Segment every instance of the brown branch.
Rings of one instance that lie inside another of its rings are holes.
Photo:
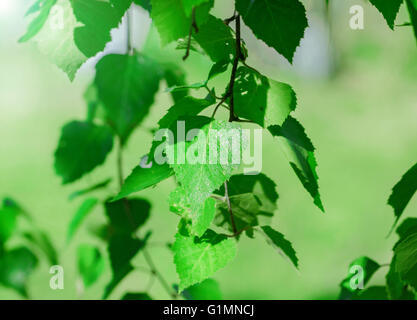
[[[191,45],[192,34],[193,28],[197,34],[199,31],[198,27],[196,23],[196,19],[195,8],[193,8],[192,11],[192,20],[189,31],[186,52],[183,58],[184,62],[189,56],[191,47]]]

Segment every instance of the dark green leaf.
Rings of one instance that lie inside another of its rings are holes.
[[[123,55],[111,54],[102,58],[96,67],[97,71],[95,81],[97,86],[99,99],[103,103],[106,113],[107,121],[121,138],[124,144],[135,127],[140,124],[148,113],[150,108],[154,101],[154,97],[159,88],[159,84],[162,74],[158,66],[151,60],[139,54],[130,55]]]
[[[402,280],[413,287],[417,291],[417,233],[412,233],[402,240],[396,245],[394,249],[396,262],[395,265],[395,269],[399,274]]]
[[[416,0],[406,0],[406,2],[410,17],[412,25],[413,25],[414,33],[414,34],[417,40],[417,4]]]
[[[271,126],[268,129],[273,136],[279,137],[279,141],[282,145],[285,153],[289,161],[291,166],[306,190],[309,192],[318,208],[324,212],[324,209],[320,198],[318,182],[318,177],[316,171],[317,164],[314,154],[314,147],[307,136],[303,127],[297,120],[289,116],[281,127],[277,126]]]
[[[388,204],[394,209],[394,214],[396,218],[395,224],[397,223],[407,205],[413,196],[417,189],[417,164],[416,164],[405,173],[401,179],[394,187],[390,196],[388,200]]]
[[[106,287],[103,297],[103,299],[107,299],[107,298],[118,284],[123,280],[123,278],[133,270],[133,268],[130,262],[133,257],[142,249],[143,249],[151,233],[148,233],[143,240],[141,239],[132,238],[130,235],[125,234],[113,235],[110,239],[108,250],[109,252],[113,276],[111,281]]]
[[[381,12],[390,28],[394,30],[394,23],[400,8],[402,4],[403,0],[388,0],[390,1],[382,0],[370,0],[371,4],[372,4]]]
[[[123,300],[152,300],[152,298],[146,293],[127,293],[120,299]]]
[[[292,62],[294,53],[304,35],[304,32],[308,25],[305,8],[301,2],[297,0],[236,0],[236,8],[244,20],[245,24],[251,28],[256,37],[264,41],[268,46],[272,47],[286,58],[290,62]]]
[[[26,288],[27,281],[30,275],[36,267],[38,263],[38,260],[34,254],[30,250],[25,247],[21,247],[8,251],[0,257],[0,284],[13,289],[20,293],[23,297],[28,298],[28,294]]]
[[[80,178],[85,174],[91,171],[104,162],[108,154],[111,150],[113,146],[113,138],[111,130],[106,126],[99,126],[88,122],[74,121],[67,124],[63,127],[59,143],[55,155],[55,169],[57,174],[62,177],[64,184],[72,182]]]
[[[204,24],[200,26],[198,33],[194,33],[193,36],[194,38],[200,46],[210,58],[211,60],[215,62],[231,60],[234,55],[236,50],[235,39],[231,30],[228,26],[224,24],[222,20],[210,15],[209,15],[207,20]]]
[[[296,268],[298,268],[298,259],[296,255],[296,253],[292,246],[291,242],[285,239],[284,235],[275,230],[268,226],[263,226],[261,228],[273,246],[279,250],[279,253],[289,258]]]
[[[136,198],[138,199],[124,199],[113,202],[106,202],[105,205],[106,214],[109,219],[110,225],[114,233],[121,234],[130,234],[136,231],[139,227],[143,225],[149,217],[151,205],[147,200]]]

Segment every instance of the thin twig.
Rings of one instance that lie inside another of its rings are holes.
[[[186,52],[183,58],[184,62],[189,56],[191,47],[191,43],[193,28],[197,34],[199,32],[198,27],[196,23],[195,12],[195,8],[193,8],[192,11],[192,20],[189,31]]]
[[[167,292],[172,298],[177,299],[177,294],[170,287],[165,279],[155,266],[151,257],[146,248],[143,248],[142,251],[146,261],[150,269],[150,273],[156,277]],[[120,186],[121,187],[123,183],[123,173],[122,144],[123,143],[119,142],[117,167],[118,171],[118,175]],[[129,222],[133,229],[134,223],[133,218],[131,214],[130,207],[128,200],[124,197],[123,201],[125,212]],[[133,238],[139,238],[134,233]]]

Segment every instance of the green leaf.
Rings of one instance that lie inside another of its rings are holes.
[[[106,126],[99,126],[92,123],[79,121],[72,121],[63,127],[59,143],[55,155],[55,169],[57,174],[62,177],[64,184],[72,182],[80,178],[85,174],[91,171],[104,162],[108,154],[111,150],[113,146],[113,138],[111,130]]]
[[[127,293],[120,299],[123,300],[152,300],[152,298],[146,293],[142,293],[143,292],[139,293]]]
[[[360,291],[356,296],[352,297],[352,300],[386,300],[388,299],[386,289],[384,286],[374,286],[370,287]]]
[[[398,273],[403,281],[410,285],[417,291],[417,232],[409,235],[404,239],[397,244],[394,249],[396,262],[395,264],[395,268]]]
[[[407,284],[402,280],[400,275],[396,268],[396,257],[394,256],[391,262],[389,271],[386,276],[386,287],[387,297],[391,300],[406,300],[413,299],[411,292],[407,288]]]
[[[401,241],[403,239],[414,233],[417,233],[417,218],[406,218],[397,229],[396,232],[399,236]]]
[[[171,193],[169,199],[170,207],[171,211],[178,214],[186,220],[192,221],[191,222],[190,234],[198,236],[202,236],[209,227],[214,218],[216,210],[215,204],[215,200],[211,198],[207,198],[201,203],[193,203],[190,199],[188,195],[182,187],[179,187]]]
[[[296,268],[298,268],[298,259],[296,255],[296,253],[292,246],[291,242],[285,239],[284,235],[268,226],[262,226],[261,228],[264,233],[267,237],[273,246],[279,250],[279,253],[284,255],[289,258]]]
[[[220,187],[225,181],[231,177],[233,171],[238,165],[235,160],[240,160],[242,144],[238,147],[234,148],[230,140],[235,139],[241,143],[241,127],[237,124],[214,120],[206,117],[199,116],[184,118],[185,132],[195,128],[201,129],[198,136],[191,141],[180,140],[177,136],[176,143],[172,144],[167,143],[167,155],[169,159],[170,165],[174,170],[177,180],[184,189],[192,203],[200,203],[210,196],[212,192]],[[192,163],[191,154],[195,154],[195,147],[202,146],[201,150],[197,150],[202,159],[197,159],[197,163]],[[211,130],[217,130],[217,140],[213,143],[210,142],[210,131],[213,136],[214,131]],[[221,153],[227,151],[224,163],[221,163],[220,158]],[[184,149],[185,159],[176,158]],[[210,157],[210,153],[216,153],[216,157]]]
[[[295,51],[304,35],[304,32],[308,25],[305,8],[301,2],[297,0],[236,0],[236,8],[242,17],[246,25],[251,28],[256,37],[264,41],[269,46],[274,48],[277,52],[281,54],[290,62],[292,62]]]
[[[84,195],[91,193],[91,192],[99,190],[104,188],[108,186],[112,179],[110,178],[107,179],[102,181],[98,183],[88,187],[81,190],[76,191],[70,194],[69,199],[69,200],[73,200],[78,197]]]
[[[176,87],[185,87],[183,90],[179,91],[170,90],[174,103],[177,103],[182,99],[188,95],[188,88],[186,88],[185,74],[183,70],[178,66],[174,65],[170,65],[170,66],[165,67],[164,76],[165,79],[169,88]]]
[[[105,262],[98,248],[94,246],[88,245],[80,245],[77,250],[78,271],[83,281],[85,287],[89,287],[96,282],[101,275],[104,269]]]
[[[174,255],[174,261],[180,281],[179,290],[181,292],[186,288],[198,283],[212,276],[217,271],[226,266],[234,257],[236,253],[236,243],[234,239],[216,233],[209,228],[201,238],[189,236],[184,230],[180,230],[176,235],[176,239],[172,248]]]
[[[320,198],[318,182],[318,177],[316,171],[317,164],[314,154],[315,149],[310,140],[307,136],[303,127],[297,120],[289,116],[280,128],[280,126],[272,126],[267,128],[274,137],[278,137],[291,166],[304,187],[310,194],[312,196],[317,207],[324,212],[323,205]]]
[[[30,250],[25,247],[21,247],[5,252],[0,258],[0,284],[15,290],[24,297],[28,299],[28,294],[26,288],[27,281],[30,275],[36,267],[38,263],[38,260],[34,254]]]
[[[138,198],[133,198],[131,199],[124,199],[113,202],[105,202],[105,208],[106,214],[109,219],[110,225],[114,233],[121,234],[130,234],[136,231],[140,226],[144,225],[148,218],[150,214],[151,204],[147,200]]]
[[[183,5],[182,0],[151,0],[152,9],[151,13],[151,17],[161,37],[162,45],[165,45],[188,35],[192,21],[192,17],[186,15]],[[196,22],[198,27],[206,21],[208,14],[213,5],[214,0],[209,0],[196,7]]]
[[[135,127],[140,124],[148,113],[150,108],[154,101],[154,97],[158,89],[162,74],[159,68],[154,62],[142,55],[136,53],[133,56],[112,54],[104,57],[100,60],[96,67],[97,71],[95,81],[98,91],[98,95],[104,106],[108,123],[112,126],[121,139],[124,144]]]
[[[276,191],[276,183],[271,179],[261,172],[260,174],[254,175],[246,175],[242,174],[234,175],[229,179],[228,184],[228,195],[233,196],[247,193],[251,193],[255,195],[265,204],[269,202],[268,207],[273,208],[272,210],[276,208],[276,203],[279,197]],[[220,189],[214,192],[220,195],[224,195],[225,193],[224,185],[222,185]]]
[[[121,234],[115,235],[110,238],[109,245],[108,249],[110,258],[113,276],[110,282],[106,287],[104,292],[103,299],[107,299],[116,286],[123,280],[123,278],[133,270],[133,268],[130,262],[133,257],[142,249],[145,247],[147,241],[150,236],[150,233],[147,233],[143,239],[139,239],[133,238],[129,235],[125,234]]]
[[[352,262],[349,267],[349,274],[340,284],[341,288],[340,299],[350,299],[357,294],[360,290],[360,288],[353,288],[351,285],[351,280],[356,280],[351,278],[356,277],[357,280],[363,280],[363,287],[367,284],[373,275],[380,267],[378,263],[371,259],[367,257],[360,257]],[[360,269],[355,269],[360,267],[363,272],[362,274],[363,278],[360,277]],[[358,285],[357,281],[354,285]]]
[[[235,38],[234,37],[231,28],[223,23],[223,21],[209,14],[207,21],[199,27],[199,33],[194,33],[193,36],[202,49],[205,51],[212,61],[216,62],[228,60],[232,60],[236,50]]]
[[[205,3],[209,2],[209,0],[182,0],[183,5],[185,12],[187,16],[190,16],[194,7],[197,7],[202,4]]]
[[[0,209],[0,250],[4,243],[9,239],[16,229],[17,225],[17,217],[18,213],[14,208],[8,207],[4,207]]]
[[[412,25],[413,25],[414,34],[417,40],[417,1],[415,0],[406,0],[406,2],[410,17]]]
[[[174,174],[173,170],[166,164],[160,165],[154,162],[151,168],[144,168],[140,166],[135,167],[130,175],[126,179],[119,193],[113,200],[114,201],[119,200],[135,192],[138,192],[147,188],[153,186],[162,181],[168,178]]]
[[[27,16],[31,14],[38,13],[37,17],[33,19],[31,23],[29,24],[27,32],[19,40],[19,42],[25,42],[29,40],[35,36],[42,28],[47,20],[51,9],[55,4],[58,0],[37,0],[27,12],[26,15]]]
[[[86,60],[104,49],[106,43],[111,40],[110,34],[110,30],[117,27],[125,11],[131,2],[130,0],[105,2],[96,0],[60,0],[50,1],[46,0],[44,5],[35,7],[39,12],[38,16],[32,21],[27,32],[20,40],[20,43],[31,39],[37,43],[38,48],[43,54],[47,55],[49,59],[67,74],[71,81],[73,80],[77,71]]]
[[[227,71],[230,61],[229,59],[225,60],[222,60],[218,62],[215,63],[210,70],[208,77],[207,82],[212,79],[221,74]]]
[[[273,215],[273,208],[271,208],[260,200],[257,195],[250,193],[246,193],[242,194],[236,195],[229,197],[230,203],[234,218],[235,225],[238,232],[245,230],[247,235],[252,238],[253,236],[253,230],[249,228],[260,225],[261,224],[268,223]],[[224,201],[217,204],[217,214],[214,222],[217,225],[226,228],[228,231],[233,232],[233,228],[230,215],[226,201]]]
[[[182,293],[183,297],[187,300],[222,300],[222,295],[220,290],[219,285],[215,280],[211,279],[207,279],[202,282],[194,285],[185,289]]]
[[[373,4],[384,17],[388,25],[391,29],[394,29],[394,23],[400,8],[403,2],[403,0],[388,0],[390,1],[382,0],[369,0],[371,4]]]
[[[254,122],[265,128],[273,125],[277,125],[281,126],[287,118],[290,113],[296,108],[297,100],[295,93],[289,85],[269,79],[256,71],[246,67],[240,67],[237,72],[236,77],[236,81],[234,89],[235,105],[235,114],[240,117],[245,118]]]
[[[392,193],[388,199],[388,203],[394,210],[394,214],[396,218],[394,225],[397,223],[406,207],[409,202],[413,196],[417,189],[417,164],[416,164],[405,173],[401,179],[393,188]]]
[[[56,250],[53,245],[49,237],[44,231],[35,229],[29,232],[27,232],[23,233],[23,237],[28,241],[38,248],[42,251],[49,261],[51,265],[57,265],[58,263],[58,256]]]
[[[98,203],[98,199],[94,198],[89,198],[85,200],[84,200],[80,207],[78,208],[69,225],[67,235],[67,243],[69,243],[75,233],[81,225],[83,221]]]
[[[158,124],[160,129],[170,128],[173,124],[175,122],[180,118],[186,116],[193,116],[197,115],[203,111],[203,110],[212,105],[215,101],[211,99],[198,99],[188,96],[179,101],[179,102],[173,105],[163,117],[159,120]]]

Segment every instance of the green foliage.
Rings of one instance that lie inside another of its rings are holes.
[[[196,83],[188,84],[184,70],[165,57],[170,48],[137,51],[127,39],[127,54],[108,54],[98,58],[94,80],[85,91],[86,121],[71,121],[64,126],[55,154],[55,170],[65,184],[76,181],[105,162],[113,146],[114,137],[118,139],[117,161],[117,177],[121,190],[102,199],[85,197],[91,193],[110,187],[112,179],[108,178],[71,194],[70,199],[81,198],[82,203],[69,224],[67,240],[71,240],[90,212],[100,202],[108,222],[95,231],[107,248],[112,275],[104,291],[103,298],[108,298],[119,283],[136,268],[131,259],[141,254],[149,268],[150,277],[156,277],[171,297],[177,297],[179,291],[185,299],[221,299],[219,284],[210,278],[234,258],[242,234],[254,239],[255,232],[261,233],[271,245],[298,267],[298,259],[291,243],[279,232],[268,226],[277,209],[278,195],[275,182],[262,173],[257,175],[239,174],[241,160],[248,143],[243,138],[241,122],[248,122],[267,130],[283,144],[292,168],[319,208],[323,210],[319,192],[314,148],[302,125],[290,115],[297,106],[296,94],[290,85],[268,78],[246,63],[249,53],[241,36],[241,18],[255,35],[291,62],[307,26],[305,7],[299,0],[236,0],[233,17],[224,20],[210,13],[215,0],[69,0],[38,0],[29,10],[29,14],[36,15],[21,41],[36,41],[40,49],[73,80],[81,65],[102,50],[111,39],[110,31],[118,26],[125,13],[133,3],[148,11],[164,46],[178,40],[177,49],[185,50],[184,61],[190,54],[203,53],[214,63]],[[178,290],[174,290],[159,272],[148,251],[150,231],[145,232],[144,227],[150,216],[151,205],[146,199],[125,197],[153,186],[175,175],[176,188],[170,193],[167,207],[181,219],[172,249],[179,282]],[[161,138],[157,130],[148,153],[125,179],[123,172],[123,156],[132,133],[144,122],[154,103],[161,81],[165,82],[174,103],[156,124],[157,129],[171,129],[174,140],[170,142],[168,134]],[[86,288],[91,286],[102,274],[106,261],[98,245],[84,244],[77,251],[78,271]],[[25,238],[43,250],[51,262],[56,260],[51,243],[40,233],[32,233]],[[17,227],[14,214],[6,213],[0,216],[0,239],[7,240]],[[147,291],[125,293],[122,300],[151,300]],[[231,80],[221,89],[211,86],[214,77],[221,83],[229,71]],[[183,123],[186,131],[198,129],[193,136],[181,136],[178,125]],[[221,120],[215,113],[222,107],[229,113],[229,121]],[[195,90],[207,90],[207,96],[192,97]],[[59,15],[63,16],[63,26],[57,27]],[[205,115],[213,105],[212,117]]]
[[[264,41],[269,46],[274,48],[277,52],[281,54],[290,62],[292,62],[295,51],[304,35],[304,31],[308,25],[305,8],[301,2],[297,0],[236,0],[236,8],[241,15],[244,21],[252,30],[256,37]]]
[[[113,137],[110,128],[100,125],[96,125],[90,122],[73,121],[63,126],[60,140],[55,155],[55,169],[57,174],[62,177],[64,184],[70,183],[80,178],[84,175],[103,163],[113,146]]]
[[[17,202],[10,198],[4,198],[2,208],[0,208],[0,285],[10,288],[16,291],[23,297],[28,298],[27,284],[28,280],[38,264],[39,260],[38,256],[30,248],[41,251],[51,264],[58,264],[58,259],[57,254],[47,234],[37,227],[35,223],[29,215]],[[26,219],[26,227],[21,226]],[[16,240],[19,245],[13,245]],[[28,246],[23,246],[22,242]]]

